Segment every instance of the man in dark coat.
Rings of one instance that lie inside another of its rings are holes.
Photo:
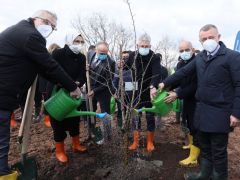
[[[188,166],[197,165],[197,161],[200,151],[198,147],[197,135],[197,131],[195,129],[193,125],[194,119],[194,115],[196,106],[196,102],[195,95],[197,87],[197,80],[196,73],[192,75],[187,77],[183,79],[182,79],[180,83],[176,84],[177,89],[174,91],[170,91],[168,96],[165,101],[168,103],[172,102],[178,98],[183,100],[182,117],[183,121],[187,121],[187,126],[190,132],[188,135],[189,143],[189,145],[185,146],[183,146],[183,149],[190,149],[190,152],[189,157],[179,162],[181,166]],[[192,46],[191,42],[187,41],[182,41],[179,45],[179,51],[180,55],[179,57],[179,61],[176,68],[176,72],[187,65],[194,60],[195,56],[194,52],[194,48]]]
[[[132,76],[133,81],[132,90],[135,83],[136,89],[134,100],[137,108],[148,107],[152,107],[151,100],[151,96],[156,94],[156,89],[157,85],[160,81],[160,77],[161,71],[159,58],[156,57],[153,51],[150,50],[151,46],[151,39],[149,35],[145,33],[145,34],[141,35],[138,41],[138,50],[134,52],[130,53],[129,59],[126,61],[125,66],[132,71],[133,77]],[[152,152],[155,148],[153,143],[154,139],[155,122],[154,113],[150,113],[146,113],[147,127],[148,132],[147,133],[147,148],[148,152]],[[139,142],[141,123],[139,117],[138,119],[134,118],[133,120],[134,134],[134,140],[133,144],[129,146],[129,150],[135,150],[139,147]],[[134,122],[138,122],[137,124]]]
[[[97,102],[99,103],[101,110],[101,112],[106,112],[110,115],[110,102],[112,94],[114,94],[113,80],[115,69],[115,63],[108,55],[108,44],[105,42],[100,42],[96,44],[96,51],[93,51],[89,52],[89,57],[91,86],[91,90],[88,94],[89,97],[93,97],[93,108],[95,112],[97,109]],[[95,137],[98,144],[102,144],[104,139],[103,139],[100,134],[99,137]],[[99,131],[99,127],[98,130],[92,130],[95,131]],[[94,132],[95,135],[98,132]]]
[[[71,96],[76,97],[80,97],[80,90],[75,83],[51,57],[46,48],[46,42],[45,38],[49,36],[56,27],[56,23],[57,19],[56,15],[48,11],[42,10],[36,13],[30,18],[27,20],[23,20],[3,31],[0,35],[0,113],[0,177],[7,175],[11,172],[8,166],[8,157],[10,134],[10,115],[14,109],[16,109],[20,102],[22,96],[32,84],[35,78],[38,73],[50,80],[59,83],[70,92]]]
[[[159,85],[161,89],[179,81],[183,78],[197,73],[198,84],[197,85],[196,98],[198,101],[195,114],[194,124],[198,131],[199,131],[198,138],[201,151],[200,172],[198,173],[189,173],[185,174],[185,179],[192,180],[209,179],[211,175],[213,180],[226,180],[228,177],[228,163],[227,154],[228,136],[231,129],[237,126],[239,122],[240,116],[240,55],[239,53],[229,49],[220,41],[220,35],[216,26],[209,24],[204,26],[200,29],[199,36],[200,41],[203,45],[204,51],[200,52],[193,61],[171,76]]]

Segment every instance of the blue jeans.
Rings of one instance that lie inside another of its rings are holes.
[[[10,135],[10,120],[11,112],[9,111],[0,110],[0,176],[5,175],[10,173],[10,170],[8,164],[8,153],[9,149]]]

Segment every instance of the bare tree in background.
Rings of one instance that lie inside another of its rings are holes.
[[[173,68],[176,65],[178,56],[177,53],[177,47],[174,41],[173,41],[166,35],[167,36],[163,36],[162,39],[158,42],[156,47],[155,48],[155,52],[158,52],[162,54],[162,65],[166,67],[169,70]]]
[[[83,18],[79,16],[74,20],[72,21],[72,25],[83,37],[88,45],[95,45],[97,42],[102,41],[107,42],[109,45],[109,50],[112,57],[120,57],[122,51],[125,50],[129,50],[134,44],[133,40],[133,35],[132,31],[120,24],[118,24],[114,21],[109,21],[106,16],[100,13],[93,13],[90,17],[84,18]]]

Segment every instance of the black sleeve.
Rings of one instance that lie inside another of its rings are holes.
[[[81,67],[82,68],[78,70],[81,71],[79,73],[79,77],[78,75],[77,81],[81,82],[80,83],[79,87],[81,87],[85,84],[87,80],[86,79],[86,57],[87,56],[83,55],[81,57],[81,62],[82,62]]]
[[[192,78],[191,83],[187,86],[183,88],[178,88],[176,91],[178,98],[183,99],[190,97],[193,97],[195,95],[197,87],[197,78],[195,74],[194,74]]]
[[[52,59],[45,46],[45,42],[43,42],[39,36],[35,35],[31,35],[27,40],[24,46],[24,50],[29,59],[39,66],[39,73],[51,81],[54,82],[54,81],[60,83],[63,87],[69,91],[71,91],[75,90],[77,86],[76,85],[69,75],[64,71],[54,59]]]
[[[235,54],[237,52],[234,52],[235,56],[231,58],[231,60],[227,62],[229,62],[229,66],[232,80],[235,92],[233,103],[232,111],[232,115],[239,119],[240,119],[240,74],[239,76],[240,68],[240,55],[239,53]]]
[[[162,70],[159,59],[154,55],[151,60],[152,61],[151,64],[152,73],[151,84],[152,85],[157,88],[159,83],[160,83],[161,79]]]
[[[195,72],[196,74],[196,59],[195,59],[193,60],[192,60],[189,64],[184,67],[180,69],[172,75],[165,79],[163,82],[165,86],[165,88],[166,88],[174,84],[175,85],[180,82],[183,78],[193,75]]]

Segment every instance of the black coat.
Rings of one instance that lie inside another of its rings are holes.
[[[161,70],[160,77],[160,82],[161,82],[168,77],[168,72],[167,68],[163,66],[160,64],[160,72]]]
[[[198,101],[195,116],[195,127],[201,131],[205,132],[209,132],[226,133],[230,131],[230,114],[240,119],[240,54],[237,52],[226,48],[224,44],[220,41],[220,48],[215,56],[208,60],[206,51],[203,51],[197,55],[195,59],[188,65],[184,67],[173,75],[166,79],[163,83],[167,86],[182,79],[183,78],[191,75],[197,73],[198,84],[197,87],[196,98]]]
[[[96,67],[93,69],[91,68],[90,71],[91,87],[94,92],[95,97],[96,96],[99,94],[105,93],[109,94],[111,90],[112,95],[113,93],[114,95],[115,89],[113,85],[113,81],[115,70],[115,62],[108,56],[106,60],[100,61],[100,62],[97,67]],[[89,55],[89,63],[91,67],[93,60],[94,61],[96,54],[93,50]]]
[[[86,80],[86,57],[82,53],[76,54],[71,51],[68,45],[65,45],[64,48],[54,50],[52,53],[53,60],[54,59],[55,59],[65,71],[74,81],[76,81],[80,82],[79,87],[83,86],[85,84]],[[50,98],[53,87],[54,84],[50,83],[48,83],[47,88],[47,90],[48,98],[49,96]]]
[[[17,24],[10,27],[3,31],[0,35],[0,109],[13,111],[17,107],[20,102],[22,95],[26,92],[33,82],[37,74],[38,73],[52,81],[58,82],[64,86],[67,90],[72,91],[77,87],[73,81],[56,62],[56,61],[52,59],[46,48],[46,41],[39,32],[35,28],[32,19],[21,21]]]
[[[137,51],[135,52],[130,53],[129,58],[126,62],[126,67],[124,68],[132,70],[133,77],[133,81],[137,80],[138,84],[138,92],[134,94],[136,94],[136,103],[140,97],[140,102],[138,106],[139,108],[144,106],[145,107],[150,107],[152,106],[151,102],[150,93],[150,85],[157,87],[161,79],[161,72],[160,61],[158,57],[157,58],[152,50],[148,55],[144,56],[140,55]],[[136,56],[137,56],[135,61],[135,57]],[[138,93],[141,91],[141,94]],[[135,62],[135,66],[134,63],[134,61]],[[136,78],[135,76],[136,73]]]
[[[183,106],[182,117],[187,120],[193,122],[194,118],[194,115],[196,106],[196,102],[195,95],[197,88],[197,78],[196,73],[190,76],[186,77],[179,82],[178,87],[176,90],[177,95],[179,99],[183,99]],[[176,68],[176,72],[182,68],[188,65],[195,57],[195,55],[193,55],[190,60],[186,61],[180,60],[177,65]]]
[[[54,50],[52,54],[53,59],[55,59],[67,73],[74,81],[76,81],[80,82],[80,87],[85,84],[86,80],[86,59],[85,55],[81,53],[77,54],[73,53],[70,49],[68,45],[65,45],[64,48]]]

